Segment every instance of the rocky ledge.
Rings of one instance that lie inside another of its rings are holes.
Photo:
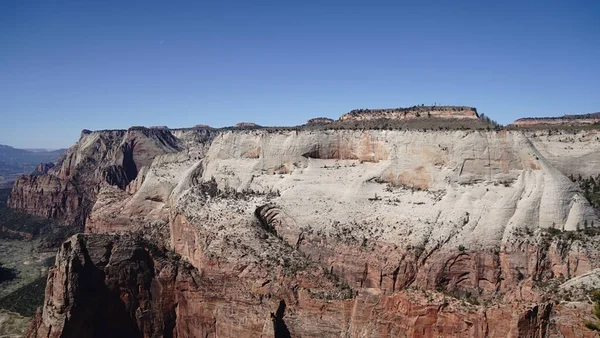
[[[584,126],[595,125],[600,124],[600,113],[590,113],[592,114],[572,115],[565,115],[561,117],[552,117],[530,118],[522,118],[515,121],[512,125],[519,127],[544,126]]]
[[[475,108],[462,106],[426,106],[422,105],[405,108],[375,109],[359,109],[353,110],[348,113],[341,116],[340,121],[357,121],[381,119],[392,119],[394,120],[422,118],[429,117],[451,119],[477,119],[479,116]]]

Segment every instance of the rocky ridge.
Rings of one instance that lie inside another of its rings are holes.
[[[462,106],[426,106],[423,105],[406,108],[372,109],[359,109],[353,110],[348,113],[341,116],[340,121],[349,120],[356,120],[360,121],[382,119],[395,119],[399,120],[406,119],[412,119],[424,117],[462,119],[477,119],[479,116],[475,108]]]
[[[113,293],[136,288],[120,281],[148,279],[137,283],[139,292],[127,291],[129,301],[121,298],[130,319],[148,309],[152,321],[134,320],[126,325],[138,336],[189,336],[195,327],[204,336],[236,336],[248,331],[251,336],[277,337],[287,333],[293,337],[330,336],[410,336],[501,337],[578,335],[592,337],[582,322],[592,314],[585,297],[587,283],[577,282],[599,267],[597,228],[600,222],[596,213],[567,175],[597,175],[594,163],[600,159],[599,133],[590,129],[573,134],[466,130],[423,132],[412,130],[220,130],[201,128],[175,130],[134,128],[127,131],[86,132],[57,166],[35,180],[28,176],[18,181],[11,196],[11,206],[39,214],[73,219],[85,199],[90,205],[81,221],[89,233],[137,232],[140,238],[114,235],[79,235],[64,244],[49,282],[45,305],[29,334],[34,338],[67,332],[83,334],[79,318],[72,319],[72,331],[63,323],[73,310],[62,305],[67,294],[86,292],[65,285],[76,276],[69,267],[86,261],[97,286]],[[135,262],[135,269],[111,269],[108,241],[115,247],[139,248],[140,254],[126,253],[118,262]],[[173,265],[186,264],[197,274],[184,295],[174,296],[169,290],[181,290]],[[158,247],[167,259],[156,262],[150,246]],[[181,306],[181,311],[163,307],[166,303]],[[175,315],[175,326],[161,325]],[[80,186],[74,177],[85,179],[88,184]],[[575,139],[567,145],[562,141],[567,136]],[[85,258],[88,251],[103,253]],[[131,275],[116,277],[124,270]]]
[[[572,115],[565,115],[561,117],[551,117],[529,118],[522,118],[515,121],[512,125],[519,127],[546,126],[584,126],[595,125],[600,123],[600,113],[590,113],[592,114]]]

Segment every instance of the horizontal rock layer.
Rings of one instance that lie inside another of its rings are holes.
[[[590,113],[592,114],[572,115],[565,115],[561,117],[552,117],[530,118],[524,118],[518,119],[514,122],[514,126],[524,127],[537,126],[584,126],[596,124],[600,123],[600,113]]]
[[[475,108],[458,106],[416,106],[408,108],[372,109],[362,109],[354,110],[340,117],[340,121],[359,121],[381,119],[409,119],[435,117],[435,118],[470,119],[476,119],[479,117]]]

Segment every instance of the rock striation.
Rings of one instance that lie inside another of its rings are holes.
[[[180,141],[168,130],[133,127],[128,130],[92,131],[86,130],[82,131],[80,140],[59,159],[54,167],[48,169],[46,174],[20,177],[15,183],[8,201],[10,207],[23,210],[31,214],[60,219],[79,228],[83,227],[103,183],[123,187],[136,178],[141,168],[149,166],[154,157],[163,154],[181,151]]]
[[[561,117],[551,117],[529,118],[522,118],[515,121],[512,125],[519,127],[544,126],[584,126],[595,125],[600,123],[600,113],[590,113],[592,114],[570,115],[565,115]]]
[[[64,242],[57,255],[56,265],[50,272],[46,289],[46,302],[34,319],[26,337],[233,337],[237,336],[256,337],[330,337],[397,336],[420,337],[528,337],[575,333],[583,337],[593,337],[593,333],[584,331],[572,324],[579,320],[572,312],[550,302],[522,307],[502,305],[484,310],[436,295],[406,290],[389,295],[378,295],[366,290],[341,299],[335,297],[317,298],[306,286],[315,286],[314,276],[306,275],[289,289],[283,288],[281,276],[278,280],[255,281],[253,291],[249,278],[234,275],[229,265],[218,269],[197,269],[174,253],[154,245],[134,235],[111,235],[89,234],[77,235]],[[335,293],[335,285],[323,285],[325,290]]]
[[[401,120],[406,119],[412,119],[429,117],[451,119],[477,119],[479,116],[475,108],[460,106],[415,106],[407,108],[371,109],[359,109],[353,110],[348,113],[341,116],[340,121],[359,121],[381,119]]]
[[[585,296],[589,289],[586,276],[600,267],[600,219],[568,175],[598,175],[594,161],[600,161],[599,133],[593,129],[566,132],[458,130],[289,130],[281,129],[223,130],[200,128],[170,130],[135,128],[125,131],[88,131],[46,175],[24,177],[15,182],[9,205],[33,213],[78,222],[89,234],[73,237],[63,245],[49,279],[45,305],[30,333],[31,337],[122,335],[146,337],[167,336],[337,337],[342,336],[472,337],[593,336],[582,324],[592,313]],[[119,315],[118,325],[99,325],[113,318],[107,312]],[[96,298],[87,285],[102,291],[103,299]],[[475,110],[464,110],[466,115],[477,117]],[[105,235],[133,232],[138,235]]]

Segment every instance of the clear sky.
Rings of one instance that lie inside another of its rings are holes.
[[[469,105],[505,124],[524,116],[549,116],[600,111],[600,0],[492,1],[350,1],[105,1],[1,0],[0,5],[0,143],[21,147],[52,148],[69,146],[77,140],[81,129],[126,128],[133,125],[181,127],[205,124],[217,127],[248,121],[264,125],[297,125],[314,116],[336,117],[352,109],[408,106],[420,104]]]

